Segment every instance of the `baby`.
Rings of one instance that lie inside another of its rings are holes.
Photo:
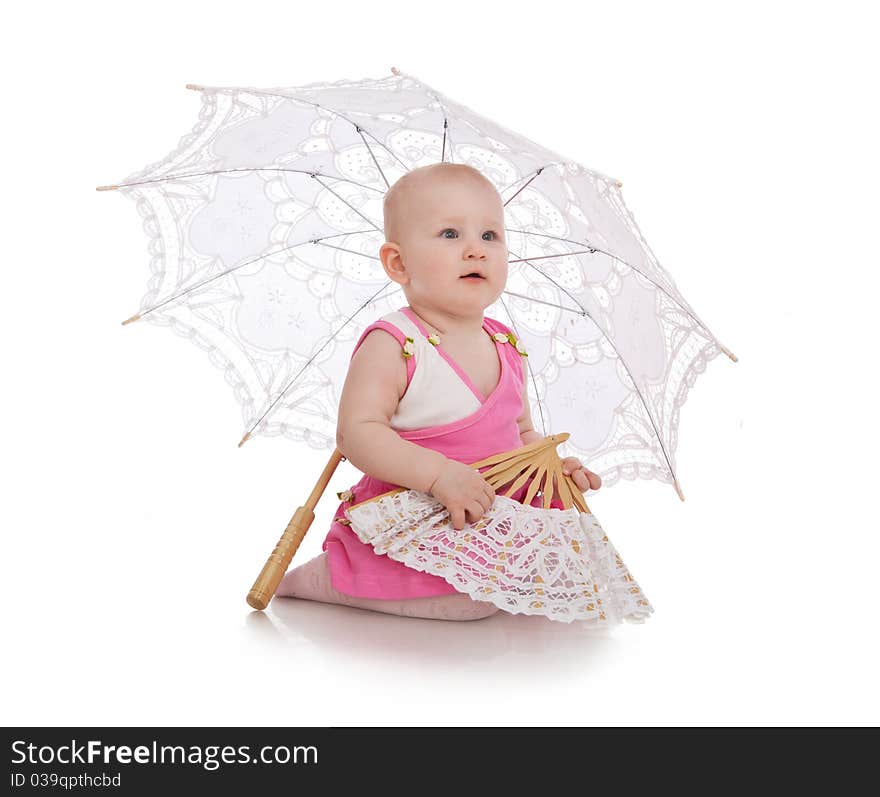
[[[366,476],[354,489],[356,502],[399,486],[432,494],[448,511],[455,530],[477,521],[494,504],[494,489],[467,463],[544,438],[533,428],[520,352],[509,345],[506,326],[482,314],[504,291],[508,270],[503,203],[495,187],[475,169],[461,164],[438,163],[409,171],[387,191],[383,206],[385,242],[378,252],[387,276],[401,285],[409,305],[367,328],[352,356],[340,399],[336,447]],[[438,576],[417,572],[355,540],[340,508],[321,555],[287,573],[275,594],[417,617],[465,620],[483,618],[499,610],[493,603],[472,600]],[[459,460],[440,452],[444,438],[447,451],[462,451],[461,438],[477,439],[478,423],[466,428],[471,418],[498,425],[505,432],[486,453]],[[563,469],[581,490],[599,489],[602,480],[571,456],[563,460]],[[412,407],[419,389],[419,406],[437,403],[439,414],[419,415]],[[359,563],[375,575],[346,573]],[[328,560],[328,542],[335,542],[336,559]],[[413,381],[414,369],[421,369],[418,381]]]

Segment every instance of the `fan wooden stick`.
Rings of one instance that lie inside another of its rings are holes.
[[[582,513],[590,513],[582,493],[570,476],[563,473],[556,447],[569,438],[568,432],[549,436],[512,451],[499,453],[469,465],[480,471],[482,475],[498,494],[500,489],[509,484],[509,488],[502,494],[509,497],[527,482],[531,480],[522,503],[529,504],[541,488],[544,508],[549,510],[554,494],[558,496],[566,510],[576,506]],[[339,449],[335,449],[305,504],[297,509],[247,596],[247,602],[254,609],[263,610],[268,605],[314,518],[314,509],[343,456]],[[401,487],[376,496],[361,503],[380,499],[409,489]]]
[[[523,500],[523,504],[530,504],[540,486],[543,498],[543,508],[549,509],[554,493],[558,495],[566,510],[576,505],[581,512],[589,512],[582,494],[571,478],[563,473],[561,461],[556,450],[557,446],[569,438],[568,432],[549,436],[514,451],[516,456],[505,459],[505,454],[495,455],[476,463],[472,467],[480,468],[486,465],[494,466],[482,474],[488,483],[497,491],[511,481],[511,476],[518,476],[502,494],[509,497],[531,478],[531,483]],[[496,463],[503,463],[510,466],[498,472]]]
[[[591,513],[582,493],[570,476],[563,473],[562,466],[556,447],[570,437],[569,433],[558,433],[508,452],[503,452],[470,464],[475,469],[488,468],[480,473],[498,494],[505,485],[511,484],[502,494],[510,498],[527,480],[532,480],[522,502],[529,505],[540,487],[542,492],[543,508],[549,510],[554,495],[558,496],[565,510],[576,506],[581,513]],[[351,506],[367,503],[384,498],[406,490],[408,488],[396,488]]]

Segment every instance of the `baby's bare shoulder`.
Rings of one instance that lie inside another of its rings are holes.
[[[391,373],[403,374],[404,379],[403,383],[405,387],[406,368],[401,345],[395,336],[380,326],[370,331],[361,343],[351,360],[350,368],[363,369],[377,369],[386,374]]]
[[[381,328],[376,328],[366,335],[351,360],[340,400],[339,415],[340,421],[365,420],[391,420],[406,389],[406,362],[402,354],[402,346],[393,335]]]

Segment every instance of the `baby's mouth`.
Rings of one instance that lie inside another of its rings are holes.
[[[485,279],[482,275],[477,272],[473,272],[463,275],[459,278],[463,279]]]

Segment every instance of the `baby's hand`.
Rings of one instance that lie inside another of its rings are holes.
[[[457,530],[462,529],[466,522],[473,523],[480,519],[483,515],[494,503],[495,493],[490,484],[473,468],[454,460],[447,460],[436,479],[429,488],[429,493],[440,501],[449,512],[453,527]]]
[[[562,462],[563,473],[571,476],[577,487],[583,492],[589,489],[598,490],[601,486],[601,478],[596,474],[583,467],[580,461],[574,457],[566,457]]]

